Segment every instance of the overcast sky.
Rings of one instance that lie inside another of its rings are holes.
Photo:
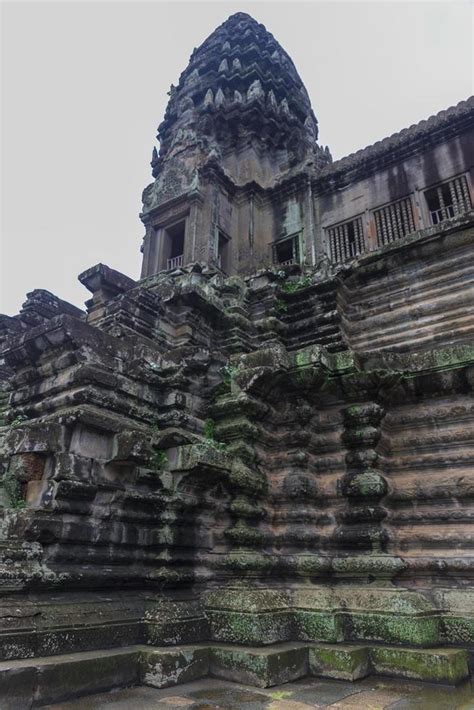
[[[190,2],[16,2],[2,3],[3,62],[2,117],[2,205],[0,313],[16,314],[27,292],[42,287],[81,307],[89,294],[77,281],[77,274],[99,261],[138,279],[141,259],[139,249],[144,231],[138,217],[142,189],[151,181],[149,164],[157,127],[164,114],[170,83],[176,83],[192,52],[229,14],[244,10],[264,24],[291,56],[309,92],[320,127],[320,143],[329,145],[335,159],[343,156],[454,104],[473,93],[473,20],[471,3],[463,0],[432,2]]]

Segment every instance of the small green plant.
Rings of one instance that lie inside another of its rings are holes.
[[[224,452],[227,447],[225,443],[216,441],[215,436],[215,422],[211,417],[205,420],[203,431],[203,434],[205,439],[205,443],[210,446],[217,450]]]
[[[10,422],[10,426],[13,428],[17,427],[24,423],[29,418],[25,415],[23,414],[19,414]]]
[[[349,415],[349,416],[353,417],[357,416],[360,412],[361,411],[360,407],[356,405],[353,405],[349,407],[347,411]]]
[[[26,501],[23,499],[21,485],[12,472],[6,472],[3,478],[3,487],[8,499],[10,508],[16,510],[22,509],[26,507]]]
[[[277,300],[275,304],[275,308],[278,312],[285,313],[288,311],[288,307],[286,303],[282,300],[281,299]]]
[[[209,418],[205,420],[203,432],[205,438],[208,440],[214,441],[215,439],[215,423],[213,419]]]
[[[151,464],[152,468],[156,471],[162,471],[165,467],[168,462],[168,459],[164,451],[159,449],[156,449],[153,454],[151,458]]]
[[[289,281],[282,284],[281,287],[282,291],[289,293],[294,293],[307,287],[311,285],[311,280],[310,276],[306,276],[296,281]]]
[[[219,370],[222,377],[223,381],[226,385],[230,385],[233,377],[239,370],[239,368],[233,365],[229,362]]]

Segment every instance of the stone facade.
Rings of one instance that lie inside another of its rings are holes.
[[[317,123],[305,90],[289,57],[264,27],[240,12],[221,25],[194,54],[171,97],[152,162],[155,182],[145,189],[142,219],[146,227],[142,278],[137,282],[99,263],[78,277],[91,294],[85,313],[45,291],[32,291],[18,316],[0,320],[0,434],[3,478],[0,535],[0,685],[5,707],[16,708],[136,683],[163,687],[209,674],[264,687],[311,674],[354,680],[373,672],[454,684],[469,676],[469,654],[474,648],[473,542],[474,450],[474,283],[472,189],[472,136],[474,104],[471,100],[335,163],[317,143]]]

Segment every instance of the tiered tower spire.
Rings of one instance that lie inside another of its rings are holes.
[[[245,13],[236,13],[214,31],[192,55],[188,67],[181,75],[177,87],[172,86],[165,117],[158,130],[160,149],[153,152],[152,166],[155,183],[144,192],[145,211],[186,189],[195,179],[196,170],[210,160],[215,159],[236,185],[243,185],[253,180],[263,187],[271,186],[287,171],[309,160],[326,164],[331,157],[317,145],[318,125],[308,94],[289,56],[264,26]]]

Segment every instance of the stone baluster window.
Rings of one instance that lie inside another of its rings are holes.
[[[162,253],[162,269],[167,270],[171,270],[179,268],[183,265],[183,261],[185,234],[185,228],[186,222],[183,220],[168,227],[164,230],[163,237],[164,241]]]
[[[468,186],[466,176],[462,175],[451,180],[431,188],[424,193],[430,216],[431,224],[435,225],[442,222],[457,216],[471,209],[472,205]]]
[[[410,198],[405,198],[374,211],[374,217],[376,229],[377,243],[379,247],[399,239],[415,231],[415,226],[413,214],[412,205]]]
[[[354,219],[331,227],[327,229],[329,240],[331,260],[335,262],[343,262],[356,257],[364,251],[364,241],[363,224],[361,216]]]

